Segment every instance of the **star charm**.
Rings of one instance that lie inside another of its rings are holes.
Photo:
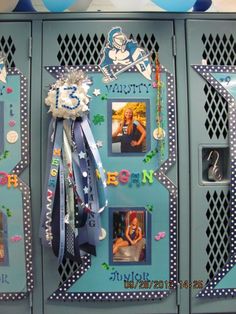
[[[67,214],[64,218],[64,222],[65,224],[69,224],[69,214]]]
[[[101,94],[100,89],[94,89],[93,94],[94,95],[97,97],[98,96]]]
[[[82,151],[78,154],[80,159],[85,159],[86,155],[86,153]]]
[[[97,147],[99,148],[103,147],[103,142],[99,140],[99,141],[96,142]]]
[[[100,162],[97,164],[99,168],[102,168],[102,163]]]
[[[83,190],[85,194],[88,194],[89,190],[87,186],[85,186]]]

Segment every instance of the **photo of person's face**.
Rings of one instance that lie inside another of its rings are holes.
[[[138,222],[137,218],[134,218],[131,223],[131,227],[134,229],[136,229],[138,224]]]
[[[127,120],[131,120],[133,117],[133,111],[132,110],[128,108],[128,109],[125,110],[124,115],[125,119]]]
[[[143,153],[147,152],[147,106],[146,102],[142,101],[138,102],[133,102],[113,101],[112,104],[111,128],[112,136],[112,147],[111,152],[117,154],[122,153],[127,154]]]

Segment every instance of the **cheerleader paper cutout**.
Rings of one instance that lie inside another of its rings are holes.
[[[108,83],[117,79],[118,76],[129,69],[134,65],[138,70],[146,79],[151,80],[152,71],[151,66],[149,59],[149,54],[145,52],[142,48],[138,47],[138,43],[136,41],[127,38],[126,34],[124,34],[121,27],[113,27],[108,34],[108,40],[103,52],[103,57],[99,66],[104,75],[103,79],[104,83]],[[113,71],[113,66],[120,66],[119,70]]]

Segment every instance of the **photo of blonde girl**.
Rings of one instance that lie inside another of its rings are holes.
[[[129,102],[127,103],[112,103],[112,143],[120,143],[119,147],[116,145],[112,145],[112,152],[125,153],[146,152],[146,103],[142,102],[139,103]]]

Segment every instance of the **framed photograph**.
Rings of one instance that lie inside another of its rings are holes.
[[[7,220],[6,215],[2,212],[0,210],[0,266],[4,266],[8,265],[9,262],[8,257],[8,253],[7,236]]]
[[[112,99],[108,100],[108,113],[109,121],[108,119],[109,140],[109,151],[110,155],[129,155],[133,156],[146,154],[149,150],[150,144],[149,119],[150,115],[149,100],[147,99]]]
[[[110,244],[109,248],[110,256],[110,264],[116,264],[118,265],[130,263],[133,264],[150,264],[150,245],[151,223],[150,215],[145,208],[137,208],[110,208],[110,226],[109,230],[110,234]]]

